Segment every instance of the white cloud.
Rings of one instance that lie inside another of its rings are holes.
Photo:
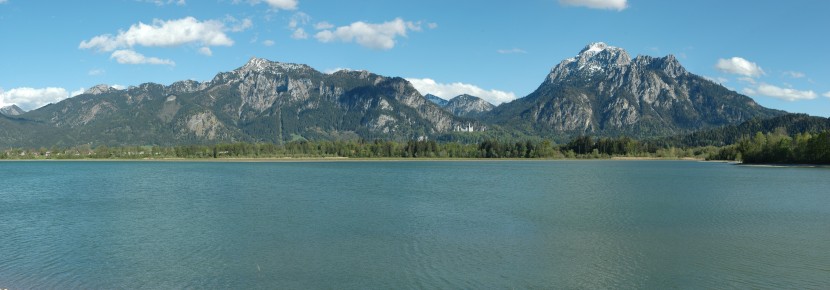
[[[341,68],[340,67],[336,68],[328,69],[324,70],[324,73],[328,74],[332,74],[339,71],[343,70],[347,71],[351,71],[351,69],[347,68]]]
[[[201,47],[200,49],[199,47],[198,53],[199,53],[206,56],[212,56],[212,50],[208,47]]]
[[[325,43],[337,41],[346,42],[355,42],[362,46],[372,49],[377,49],[388,50],[394,48],[398,36],[406,37],[408,30],[420,31],[420,23],[407,22],[400,18],[394,20],[378,24],[367,23],[361,21],[353,23],[347,26],[342,26],[335,29],[336,30],[327,29],[319,31],[314,37],[319,41]]]
[[[298,28],[292,33],[291,37],[294,39],[307,39],[308,37],[308,35],[303,28]]]
[[[525,54],[528,52],[524,50],[519,48],[513,48],[511,49],[500,49],[496,51],[500,54]]]
[[[276,43],[272,40],[266,40],[262,42],[263,45],[271,47],[270,46],[276,45],[274,44]]]
[[[802,78],[806,77],[806,74],[802,73],[804,72],[792,71],[786,71],[782,74],[791,78]]]
[[[748,83],[754,85],[757,83],[755,79],[748,77],[741,77],[737,79],[741,82]]]
[[[825,93],[824,92],[823,96],[826,97],[830,98],[830,91],[829,91]]]
[[[106,71],[103,69],[93,69],[88,72],[88,75],[93,76],[101,75],[105,73]]]
[[[790,88],[782,88],[764,83],[762,83],[755,87],[743,89],[742,93],[749,95],[757,95],[771,97],[789,101],[806,100],[811,100],[816,98],[816,93],[811,90],[807,91],[801,91]]]
[[[118,50],[113,52],[110,58],[115,59],[118,63],[123,64],[144,64],[165,65],[169,65],[174,66],[175,64],[172,60],[166,59],[162,59],[154,57],[147,57],[142,54],[136,52],[131,50]]]
[[[267,4],[272,8],[276,10],[296,10],[298,5],[298,0],[250,0],[248,1],[251,5],[255,5],[263,2]],[[233,3],[240,3],[242,0],[234,0]]]
[[[0,0],[0,4],[3,4],[8,2],[8,0]]]
[[[761,67],[756,64],[745,59],[740,57],[733,57],[729,59],[719,59],[715,67],[722,72],[750,77],[758,77],[765,74]]]
[[[307,24],[311,19],[310,15],[307,14],[302,12],[298,12],[293,15],[292,16],[289,21],[289,28],[294,29]]]
[[[430,29],[434,29],[438,28],[438,24],[433,22],[431,23],[427,23],[427,27]]]
[[[495,105],[511,101],[517,98],[513,92],[508,92],[496,90],[487,90],[474,85],[457,82],[448,84],[439,83],[434,80],[427,78],[422,79],[408,78],[406,79],[423,95],[432,94],[445,99],[450,99],[459,95],[467,94],[481,98]]]
[[[84,88],[78,88],[80,89],[70,92],[70,97],[74,97],[82,94],[85,93],[86,89]]]
[[[319,22],[314,25],[314,28],[317,30],[325,30],[333,28],[335,26],[327,22],[323,21],[324,22]]]
[[[725,78],[721,77],[712,78],[714,77],[702,76],[706,79],[711,81],[722,85],[723,84],[729,82],[729,80]]]
[[[71,96],[67,89],[54,87],[40,88],[21,87],[5,91],[0,90],[0,107],[2,107],[14,104],[27,111],[38,108],[50,103],[56,103]],[[81,94],[76,91],[71,94]],[[81,88],[81,93],[84,91]]]
[[[293,10],[297,9],[298,4],[298,0],[265,0],[266,3],[270,6],[275,9],[289,10]]]
[[[421,32],[422,30],[422,22],[420,21],[416,22],[406,22],[406,27],[410,30],[418,32]]]
[[[118,90],[122,90],[127,89],[127,87],[123,85],[115,84],[113,85],[111,85],[111,87],[116,89]]]
[[[622,11],[628,7],[627,0],[559,0],[560,5],[573,6],[578,6],[596,9],[602,9],[615,10]]]
[[[194,43],[203,46],[231,46],[235,43],[223,32],[226,30],[224,22],[214,20],[200,21],[192,17],[188,17],[180,19],[165,21],[156,19],[149,25],[140,22],[131,26],[127,31],[121,31],[115,36],[108,34],[96,36],[86,41],[82,41],[79,46],[80,49],[95,49],[108,52],[137,46],[156,47],[168,47]]]
[[[153,3],[156,5],[161,6],[169,4],[175,4],[179,6],[183,6],[187,4],[185,0],[166,0],[168,1],[160,0],[139,0],[139,2],[142,2]]]
[[[239,20],[231,16],[227,16],[225,19],[226,23],[230,24],[230,31],[233,32],[241,32],[253,27],[253,23],[251,19],[250,18],[246,18],[241,20]]]

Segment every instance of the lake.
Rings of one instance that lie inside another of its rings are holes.
[[[0,288],[168,289],[173,288],[299,289],[386,288],[779,288],[816,289],[830,286],[830,169],[745,167],[721,163],[670,161],[455,161],[395,162],[0,162]]]

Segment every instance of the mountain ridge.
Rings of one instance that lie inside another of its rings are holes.
[[[37,146],[94,144],[117,145],[153,145],[200,144],[237,141],[279,143],[295,140],[387,139],[402,140],[438,138],[443,135],[488,132],[485,136],[533,136],[563,140],[580,135],[609,136],[628,136],[640,138],[672,136],[722,126],[739,124],[750,119],[780,116],[785,112],[762,107],[751,99],[689,72],[671,55],[662,57],[638,56],[632,59],[625,50],[602,43],[593,43],[586,46],[574,57],[568,58],[553,67],[539,87],[528,96],[496,106],[474,96],[462,95],[449,100],[441,107],[441,99],[431,95],[422,95],[405,78],[376,75],[370,72],[341,70],[333,73],[322,73],[307,65],[277,62],[255,57],[236,69],[218,73],[209,81],[182,80],[166,85],[146,83],[121,89],[105,85],[94,86],[83,94],[9,118],[1,119],[10,127],[1,131],[4,146]]]
[[[274,62],[259,58],[253,58],[242,66],[229,72],[221,72],[208,82],[182,81],[166,86],[153,83],[146,83],[121,90],[105,86],[96,86],[87,93],[36,109],[19,117],[43,123],[68,132],[60,136],[40,136],[57,144],[70,145],[89,143],[118,144],[161,144],[234,142],[238,141],[282,143],[298,138],[325,139],[389,138],[401,140],[426,137],[451,132],[484,131],[487,127],[478,121],[456,117],[423,98],[408,81],[398,77],[386,77],[363,71],[340,71],[330,74],[320,72],[306,65]],[[40,142],[32,139],[31,144]]]

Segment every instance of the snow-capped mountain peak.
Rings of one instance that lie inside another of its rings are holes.
[[[616,47],[610,46],[603,42],[595,42],[587,45],[581,50],[577,56],[565,60],[552,69],[549,80],[557,79],[577,73],[592,75],[599,72],[603,72],[610,68],[625,66],[631,63],[631,57],[624,49]]]
[[[610,47],[605,43],[603,42],[595,42],[587,45],[579,54],[581,55],[586,53],[595,54],[605,50],[606,49]],[[616,47],[612,47],[610,48],[614,48]]]

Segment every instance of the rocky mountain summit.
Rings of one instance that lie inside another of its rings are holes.
[[[12,104],[12,105],[5,106],[1,108],[0,109],[0,114],[7,116],[17,116],[27,112],[20,108],[16,105]]]
[[[480,98],[466,94],[463,94],[450,99],[443,107],[457,116],[468,117],[473,117],[491,111],[495,106]]]
[[[448,100],[439,97],[431,94],[426,94],[425,98],[455,115],[461,117],[475,117],[484,113],[491,111],[495,106],[480,98],[466,94],[460,95]]]
[[[491,122],[505,126],[532,128],[535,133],[547,135],[625,135],[639,137],[661,136],[689,132],[706,128],[740,123],[756,117],[763,118],[778,116],[786,112],[764,108],[750,98],[727,89],[702,77],[687,72],[673,55],[663,57],[637,56],[633,60],[625,50],[602,43],[591,43],[581,50],[577,56],[566,59],[553,68],[543,83],[530,95],[499,106],[484,117]]]

